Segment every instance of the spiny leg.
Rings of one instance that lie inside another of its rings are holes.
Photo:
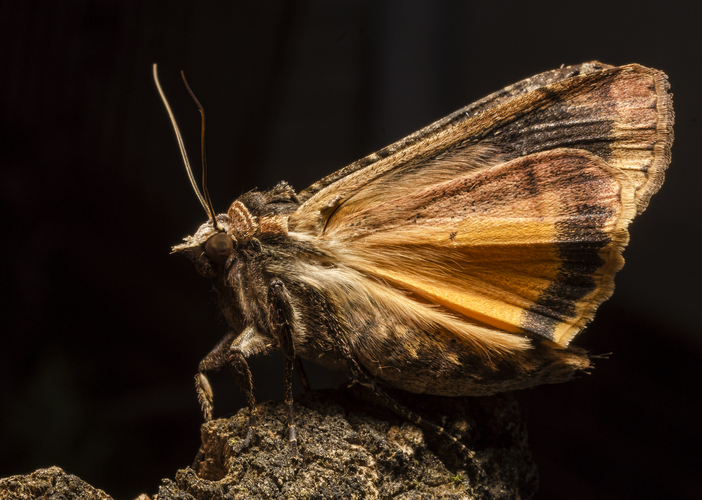
[[[229,332],[199,364],[199,371],[196,377],[196,390],[207,421],[212,420],[213,400],[213,394],[205,372],[218,370],[226,365],[230,367],[238,384],[245,393],[250,412],[246,437],[234,447],[237,453],[249,446],[255,434],[255,429],[257,422],[255,396],[254,398],[252,376],[246,360],[247,357],[258,354],[264,354],[272,349],[270,337],[262,336],[254,325],[249,325],[241,333]],[[197,470],[197,465],[202,455],[201,450],[196,457],[193,468]]]
[[[287,421],[290,446],[297,447],[297,440],[296,427],[294,419],[293,401],[292,382],[292,377],[295,355],[290,356],[287,352],[285,355],[285,402],[287,410]]]
[[[254,325],[245,328],[243,332],[233,340],[230,346],[228,360],[229,364],[232,369],[235,378],[238,384],[246,396],[250,412],[248,422],[248,427],[246,437],[236,445],[235,450],[238,453],[250,445],[255,435],[255,430],[257,423],[257,411],[254,393],[253,378],[245,358],[258,354],[264,354],[269,351],[272,347],[269,337],[262,336]]]
[[[198,373],[195,377],[195,383],[197,396],[206,421],[212,420],[213,404],[213,393],[209,381],[204,372],[216,371],[229,364],[228,359],[230,345],[236,337],[236,333],[230,332],[222,338],[214,348],[200,361],[199,366]]]
[[[230,350],[229,362],[239,385],[246,395],[247,403],[249,410],[249,416],[247,424],[247,433],[244,439],[238,442],[234,449],[235,453],[239,453],[250,445],[255,435],[255,428],[257,424],[256,403],[253,390],[254,389],[252,375],[243,353],[239,349],[233,348]]]
[[[297,362],[301,381],[309,387],[306,376],[301,369],[301,363],[295,352],[292,334],[292,325],[293,313],[287,290],[281,280],[273,279],[270,284],[271,321],[276,327],[276,335],[280,342],[285,359],[285,402],[287,410],[287,421],[290,445],[295,449],[297,444],[296,427],[294,419],[292,381],[293,367]]]
[[[442,427],[430,421],[423,418],[400,404],[391,396],[375,383],[375,381],[366,374],[364,379],[358,380],[361,384],[368,388],[388,406],[393,411],[407,420],[423,427],[448,440],[453,444],[457,446],[460,451],[469,458],[474,458],[474,452],[465,447],[457,438],[448,432]]]
[[[217,371],[223,367],[228,365],[229,346],[236,337],[236,333],[229,331],[217,344],[199,363],[198,372],[195,377],[195,385],[197,397],[206,421],[212,421],[213,405],[213,393],[208,379],[204,372]],[[200,447],[195,457],[192,466],[193,470],[198,471],[200,462],[203,457],[203,451]]]

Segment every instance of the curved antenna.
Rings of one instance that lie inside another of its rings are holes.
[[[160,95],[168,113],[175,132],[178,144],[180,148],[182,157],[185,165],[186,171],[192,186],[201,204],[210,218],[216,226],[215,213],[206,202],[196,184],[181,135],[172,111],[163,91],[160,84],[157,73],[157,64],[153,63],[153,72],[154,80]]]
[[[205,113],[203,107],[192,91],[186,79],[183,71],[181,71],[181,75],[187,90],[199,109],[201,116],[201,150],[202,172],[202,187],[205,200],[209,207],[211,214],[216,214],[210,197],[207,185],[207,167],[205,141]],[[217,226],[216,219],[212,219],[216,228]]]

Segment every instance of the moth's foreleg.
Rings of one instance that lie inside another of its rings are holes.
[[[213,404],[213,393],[205,372],[217,371],[228,364],[229,348],[237,333],[231,332],[224,336],[220,341],[199,363],[198,373],[195,377],[196,392],[206,421],[212,420]]]
[[[298,364],[298,370],[302,370],[301,363],[295,352],[293,337],[293,324],[294,316],[289,294],[282,280],[275,279],[270,282],[270,294],[271,320],[276,329],[276,336],[279,340],[285,359],[285,401],[287,409],[287,419],[289,439],[292,446],[296,446],[297,442],[296,429],[294,418],[292,383],[294,365]],[[307,380],[304,371],[299,371],[301,379]]]
[[[253,391],[253,378],[246,360],[248,356],[265,353],[271,348],[270,344],[258,331],[254,326],[249,326],[239,334],[232,332],[226,335],[204,359],[200,362],[199,371],[196,377],[196,390],[207,422],[212,419],[213,401],[213,394],[205,372],[218,370],[227,365],[231,368],[238,384],[245,394],[250,412],[246,437],[238,443],[235,449],[237,453],[249,446],[255,434],[255,428],[257,423],[256,408],[256,403]]]

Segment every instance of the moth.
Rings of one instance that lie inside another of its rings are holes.
[[[622,252],[629,240],[627,228],[661,186],[670,158],[674,117],[666,74],[635,64],[617,67],[591,62],[544,72],[500,90],[320,180],[298,193],[284,181],[268,191],[251,191],[237,198],[225,213],[215,213],[204,183],[201,195],[188,165],[189,175],[209,219],[172,251],[190,258],[199,273],[211,279],[230,331],[200,363],[195,387],[207,421],[212,418],[213,395],[205,373],[230,365],[252,408],[249,434],[239,447],[250,444],[255,424],[253,385],[246,358],[279,349],[284,353],[290,440],[295,441],[291,384],[294,365],[307,385],[300,359],[310,360],[331,369],[342,369],[393,405],[382,387],[442,396],[484,395],[569,380],[593,366],[587,351],[569,345],[613,291],[613,278],[623,264]],[[395,410],[416,422],[420,417],[394,404]]]

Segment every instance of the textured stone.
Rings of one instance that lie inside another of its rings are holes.
[[[237,441],[245,436],[248,410],[242,410],[233,417],[209,422],[202,426],[202,455],[197,464],[198,474],[190,468],[179,471],[174,481],[166,481],[158,493],[158,500],[192,498],[200,500],[216,498],[373,499],[377,498],[416,499],[455,498],[504,499],[529,498],[535,493],[538,483],[536,468],[531,459],[525,427],[519,408],[510,394],[483,398],[440,398],[395,393],[400,401],[460,439],[473,453],[472,457],[460,452],[448,439],[433,435],[381,408],[365,389],[356,386],[345,390],[312,391],[296,399],[295,412],[298,434],[297,454],[287,441],[285,406],[281,403],[263,403],[258,409],[259,422],[256,441],[238,455],[233,451]]]
[[[519,407],[510,393],[480,398],[446,398],[393,393],[399,402],[445,429],[460,440],[470,451],[459,451],[451,441],[403,420],[381,406],[367,390],[358,385],[346,389],[311,391],[298,397],[294,406],[298,443],[296,450],[287,441],[286,406],[280,402],[266,402],[257,407],[258,421],[256,437],[250,446],[237,454],[234,447],[246,434],[249,409],[243,409],[230,418],[208,422],[202,425],[202,448],[194,469],[187,467],[178,471],[173,479],[163,479],[157,495],[141,495],[138,500],[309,499],[524,499],[532,497],[538,486],[537,472],[528,447],[526,429]],[[0,499],[111,499],[108,495],[58,468],[37,470],[33,474],[0,480]]]
[[[66,473],[58,467],[52,467],[45,469],[40,469],[28,475],[21,475],[0,479],[0,500],[30,500],[39,498],[49,500],[112,500],[110,496],[101,490],[95,488],[75,476]]]

